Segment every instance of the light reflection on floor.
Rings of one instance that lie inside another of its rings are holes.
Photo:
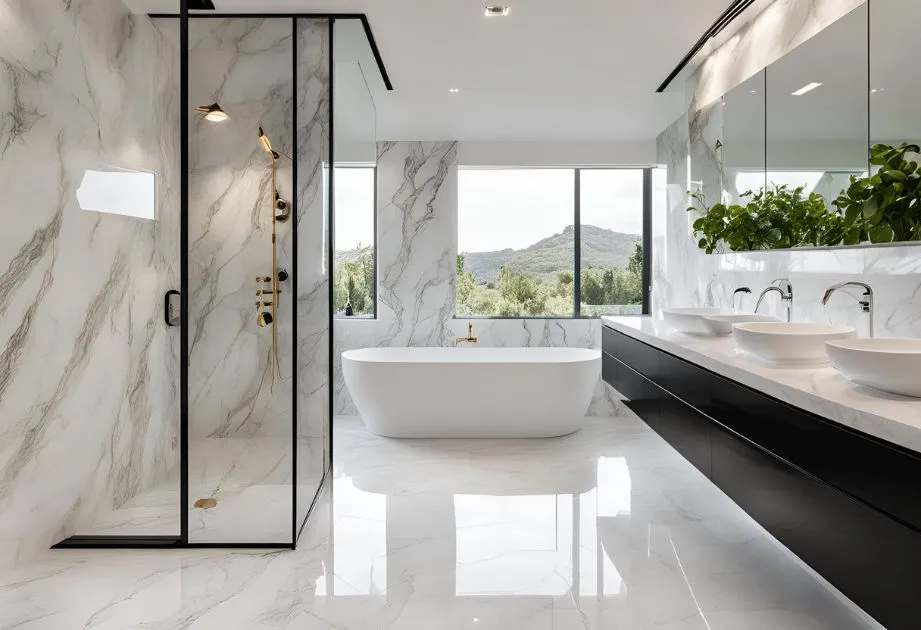
[[[0,628],[163,628],[530,629],[593,628],[689,630],[850,629],[879,627],[803,566],[635,417],[592,420],[582,432],[558,440],[472,441],[395,441],[370,436],[356,419],[337,419],[335,478],[295,552],[188,551],[163,553],[68,552],[1,577]]]

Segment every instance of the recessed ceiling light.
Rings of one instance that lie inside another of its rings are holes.
[[[871,93],[883,92],[886,89],[882,88],[873,88],[875,89],[871,89]]]
[[[510,11],[510,7],[506,6],[485,6],[485,15],[488,17],[504,17],[509,15]]]
[[[811,82],[803,87],[796,91],[792,92],[792,95],[796,96],[800,96],[805,94],[823,85],[823,83],[819,82]]]
[[[757,90],[751,90],[750,93],[752,94],[756,94],[757,92]]]
[[[448,92],[449,91],[451,93],[457,93],[461,90],[458,88],[449,88]]]

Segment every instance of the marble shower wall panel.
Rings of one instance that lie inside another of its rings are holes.
[[[387,142],[378,144],[378,261],[379,291],[378,320],[340,319],[335,320],[334,410],[337,415],[353,415],[357,413],[343,381],[339,357],[343,351],[365,347],[410,346],[452,346],[456,337],[466,335],[467,320],[455,319],[457,235],[457,142]],[[481,346],[560,346],[601,348],[601,320],[521,320],[483,320],[474,321]],[[623,408],[615,392],[600,381],[590,413],[601,416],[620,415]]]
[[[667,233],[664,253],[657,251],[653,293],[657,309],[676,306],[729,305],[733,289],[747,285],[755,293],[741,304],[744,310],[754,309],[754,297],[776,278],[790,278],[795,288],[794,319],[849,324],[866,334],[868,322],[853,298],[839,292],[825,308],[820,301],[828,285],[841,280],[867,281],[876,290],[876,331],[878,335],[920,337],[921,329],[921,247],[876,247],[856,249],[779,251],[707,255],[697,248],[686,206],[690,167],[691,180],[706,180],[718,165],[712,154],[711,111],[719,106],[717,98],[862,4],[864,0],[779,0],[741,27],[737,35],[710,56],[688,82],[689,113],[662,132],[657,141],[658,162],[668,166],[668,191]],[[771,296],[762,307],[763,312],[781,314],[779,302]]]
[[[289,282],[284,282],[277,320],[281,379],[272,382],[272,328],[258,328],[256,303],[257,277],[272,275],[272,184],[271,161],[257,138],[260,125],[280,154],[278,191],[289,201],[293,193],[292,165],[293,139],[293,23],[291,19],[194,19],[190,26],[190,97],[192,106],[219,102],[232,119],[214,124],[195,112],[190,113],[190,342],[190,426],[193,437],[278,437],[291,435],[293,371],[293,308]],[[294,221],[278,224],[279,268],[290,268]]]
[[[330,75],[329,36],[330,22],[326,20],[304,19],[297,22],[298,77],[297,100],[298,127],[297,132],[298,169],[297,214],[298,256],[297,334],[298,460],[298,521],[305,516],[327,467],[326,446],[329,442],[331,389],[329,352],[330,332],[330,304],[329,295],[327,173],[325,166],[330,162]]]
[[[163,322],[162,304],[164,292],[179,285],[178,141],[179,57],[173,32],[106,0],[0,0],[0,204],[5,209],[0,244],[0,486],[0,568],[29,561],[56,542],[88,527],[98,514],[120,506],[140,491],[166,478],[169,468],[178,464],[178,334]],[[151,171],[157,174],[157,221],[81,211],[75,196],[86,169],[120,167]]]

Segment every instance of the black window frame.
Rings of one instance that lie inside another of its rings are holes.
[[[637,315],[624,315],[628,317],[647,316],[651,314],[652,264],[653,171],[657,167],[649,166],[528,166],[524,165],[512,167],[504,166],[480,167],[470,167],[460,166],[459,169],[474,170],[528,170],[545,168],[551,170],[573,170],[575,179],[573,192],[574,246],[573,266],[574,292],[573,315],[517,316],[459,315],[455,304],[454,319],[475,320],[562,320],[581,319],[586,320],[599,319],[605,315],[584,315],[581,311],[581,274],[582,268],[581,245],[581,171],[614,170],[642,171],[643,192],[642,229],[641,241],[643,249],[642,292],[642,304],[641,313]],[[458,203],[458,222],[460,210]]]
[[[347,316],[336,311],[334,300],[331,305],[335,321],[370,321],[377,320],[379,315],[378,311],[379,257],[378,243],[379,239],[378,228],[378,188],[379,184],[378,179],[379,175],[378,164],[369,162],[365,163],[355,162],[357,163],[344,163],[333,166],[333,180],[337,169],[362,169],[373,170],[373,236],[372,240],[373,254],[373,288],[372,292],[373,314]],[[337,265],[335,243],[334,239],[334,250],[330,253],[331,277],[334,293],[337,276]],[[333,207],[333,214],[335,214],[335,203]]]

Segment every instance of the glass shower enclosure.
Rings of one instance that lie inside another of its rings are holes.
[[[159,238],[172,244],[179,265],[175,288],[164,299],[164,325],[171,331],[179,395],[171,413],[150,422],[163,422],[163,434],[174,446],[166,474],[132,492],[90,526],[60,543],[57,547],[295,547],[332,466],[333,264],[334,169],[337,147],[371,161],[377,153],[371,83],[391,89],[364,15],[189,13],[185,0],[180,14],[149,16],[161,37],[156,74],[176,92],[163,91],[158,107],[169,108],[176,127],[161,134],[171,164],[164,164],[160,200],[171,206],[160,213]]]

